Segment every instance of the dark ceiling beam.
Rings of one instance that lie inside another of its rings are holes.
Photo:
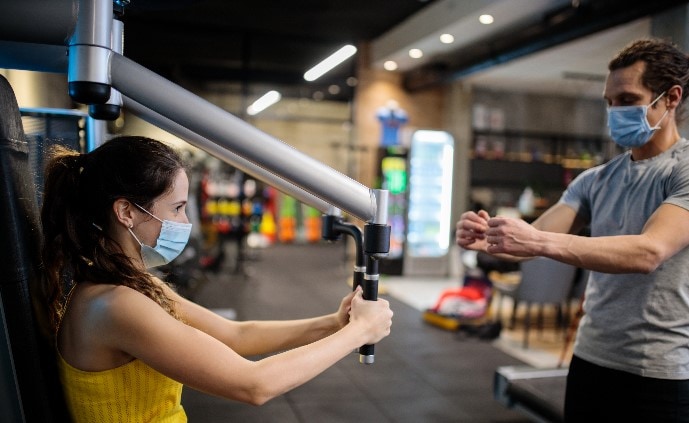
[[[298,72],[286,70],[282,71],[276,70],[262,70],[245,68],[195,65],[191,64],[183,64],[178,66],[178,70],[185,76],[199,80],[216,81],[235,81],[249,83],[265,83],[288,84],[300,84],[304,83],[302,72]]]
[[[347,76],[341,73],[330,74],[317,81],[311,82],[304,81],[302,73],[285,70],[281,71],[277,70],[242,69],[215,65],[208,66],[185,64],[152,69],[156,73],[168,79],[173,80],[201,82],[205,83],[214,82],[236,83],[240,85],[245,95],[258,87],[272,86],[279,91],[285,97],[312,97],[315,92],[320,91],[328,100],[341,101],[350,101],[353,94],[353,88],[341,83]],[[341,89],[336,95],[328,92],[329,85],[337,84]]]
[[[619,25],[687,3],[689,0],[657,0],[653,1],[621,0],[591,0],[580,2],[579,7],[569,6],[544,15],[540,21],[520,28],[513,28],[490,39],[482,41],[439,58],[427,65],[404,74],[403,82],[406,89],[412,92],[452,82],[469,75],[512,60],[534,53]]]

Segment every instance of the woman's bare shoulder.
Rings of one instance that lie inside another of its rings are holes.
[[[141,297],[149,301],[144,295],[128,287],[105,284],[79,283],[73,291],[65,312],[58,335],[58,348],[64,359],[75,367],[89,371],[98,371],[116,367],[129,361],[133,358],[124,351],[119,344],[126,330],[122,319],[132,319],[129,324],[132,325],[132,320],[145,319],[145,310],[143,314],[137,304],[142,302]]]
[[[124,332],[154,317],[158,320],[162,317],[169,316],[157,303],[142,293],[132,288],[119,285],[85,283],[76,289],[65,313],[65,318],[72,326],[78,326],[89,333],[95,334],[105,343],[110,344],[117,343]]]
[[[81,306],[94,317],[101,315],[106,316],[114,313],[118,313],[122,307],[127,307],[130,302],[140,299],[147,298],[144,294],[126,286],[120,285],[85,283],[80,286],[71,302],[76,302],[80,305],[74,305],[77,307]]]

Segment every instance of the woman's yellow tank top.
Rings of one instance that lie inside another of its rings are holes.
[[[175,381],[156,371],[139,360],[134,360],[122,366],[108,370],[96,372],[82,371],[71,366],[58,354],[58,367],[67,405],[75,423],[89,422],[100,423],[142,423],[146,422],[167,423],[180,423],[187,422],[187,417],[181,405],[182,384]]]

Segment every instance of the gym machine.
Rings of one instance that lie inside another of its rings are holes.
[[[121,18],[130,0],[6,0],[3,4],[0,16],[0,68],[50,72],[67,74],[69,95],[75,101],[89,106],[89,116],[101,120],[112,120],[118,117],[123,106],[141,117],[264,182],[324,213],[324,235],[327,240],[337,240],[342,233],[353,237],[357,250],[354,287],[362,285],[365,299],[376,300],[378,292],[378,260],[388,255],[390,235],[387,212],[388,191],[367,187],[265,133],[218,107],[154,73],[123,56],[124,25]],[[5,405],[23,416],[25,421],[33,420],[27,410],[33,405],[17,380],[31,378],[30,374],[14,373],[17,402]],[[21,366],[20,361],[33,359],[11,349],[12,338],[23,336],[7,329],[8,342],[15,369]],[[373,344],[359,348],[359,362],[372,365],[375,356]],[[363,234],[359,228],[342,220],[342,211],[365,222]]]

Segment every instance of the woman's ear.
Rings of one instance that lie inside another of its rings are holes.
[[[132,228],[134,224],[133,208],[132,203],[127,200],[123,198],[119,198],[113,202],[113,210],[116,221],[123,225],[127,228]]]

